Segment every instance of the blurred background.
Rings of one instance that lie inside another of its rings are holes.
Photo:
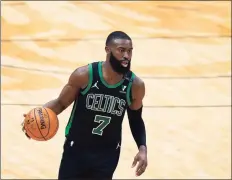
[[[163,178],[231,178],[231,1],[225,1],[134,1],[92,1],[1,1],[1,8],[1,150],[1,178],[40,179],[57,178],[58,171],[64,140],[64,130],[68,120],[71,106],[59,116],[60,127],[56,136],[48,142],[37,142],[26,138],[22,132],[20,124],[23,120],[23,113],[27,113],[30,109],[43,104],[52,99],[57,97],[68,79],[70,73],[78,67],[97,60],[105,60],[104,42],[109,33],[116,30],[124,31],[130,35],[133,40],[134,50],[132,61],[132,70],[144,80],[146,85],[146,92],[143,115],[147,130],[148,146],[148,157],[149,165],[146,172],[140,178]],[[135,178],[135,169],[130,169],[133,159],[137,152],[137,148],[131,134],[126,116],[123,125],[123,141],[121,157],[114,178]]]

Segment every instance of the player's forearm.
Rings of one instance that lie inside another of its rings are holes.
[[[62,104],[58,99],[53,99],[55,100],[52,100],[48,102],[45,104],[44,103],[44,107],[46,107],[52,110],[57,114],[55,115],[59,115],[63,110],[65,110],[66,107],[63,105]]]
[[[142,108],[141,108],[138,110],[132,110],[128,108],[127,112],[128,114],[129,123],[132,134],[137,145],[140,151],[141,150],[146,150],[146,132],[145,125],[142,118]]]
[[[138,120],[139,119],[133,120],[135,119],[131,119],[130,124],[131,131],[138,148],[140,149],[138,150],[144,150],[144,149],[146,146],[146,132],[144,123],[142,119]]]

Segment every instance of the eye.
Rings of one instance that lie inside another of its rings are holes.
[[[122,54],[125,50],[123,49],[119,49],[119,50]]]

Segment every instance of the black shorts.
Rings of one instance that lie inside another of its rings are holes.
[[[92,179],[112,179],[115,170],[118,164],[118,162],[120,154],[120,146],[119,148],[99,150],[89,149],[84,149],[75,145],[75,141],[71,147],[71,141],[67,140],[66,139],[64,146],[64,150],[60,165],[58,177],[58,179],[83,179],[87,178]]]

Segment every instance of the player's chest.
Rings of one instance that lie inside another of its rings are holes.
[[[92,94],[96,94],[97,98],[99,96],[104,99],[104,96],[106,99],[110,96],[111,99],[116,99],[116,101],[120,101],[117,98],[126,100],[127,96],[127,85],[122,84],[122,85],[113,87],[115,86],[112,85],[111,87],[108,87],[105,85],[100,81],[95,81],[97,82],[94,82],[89,90],[89,94],[92,93]]]

